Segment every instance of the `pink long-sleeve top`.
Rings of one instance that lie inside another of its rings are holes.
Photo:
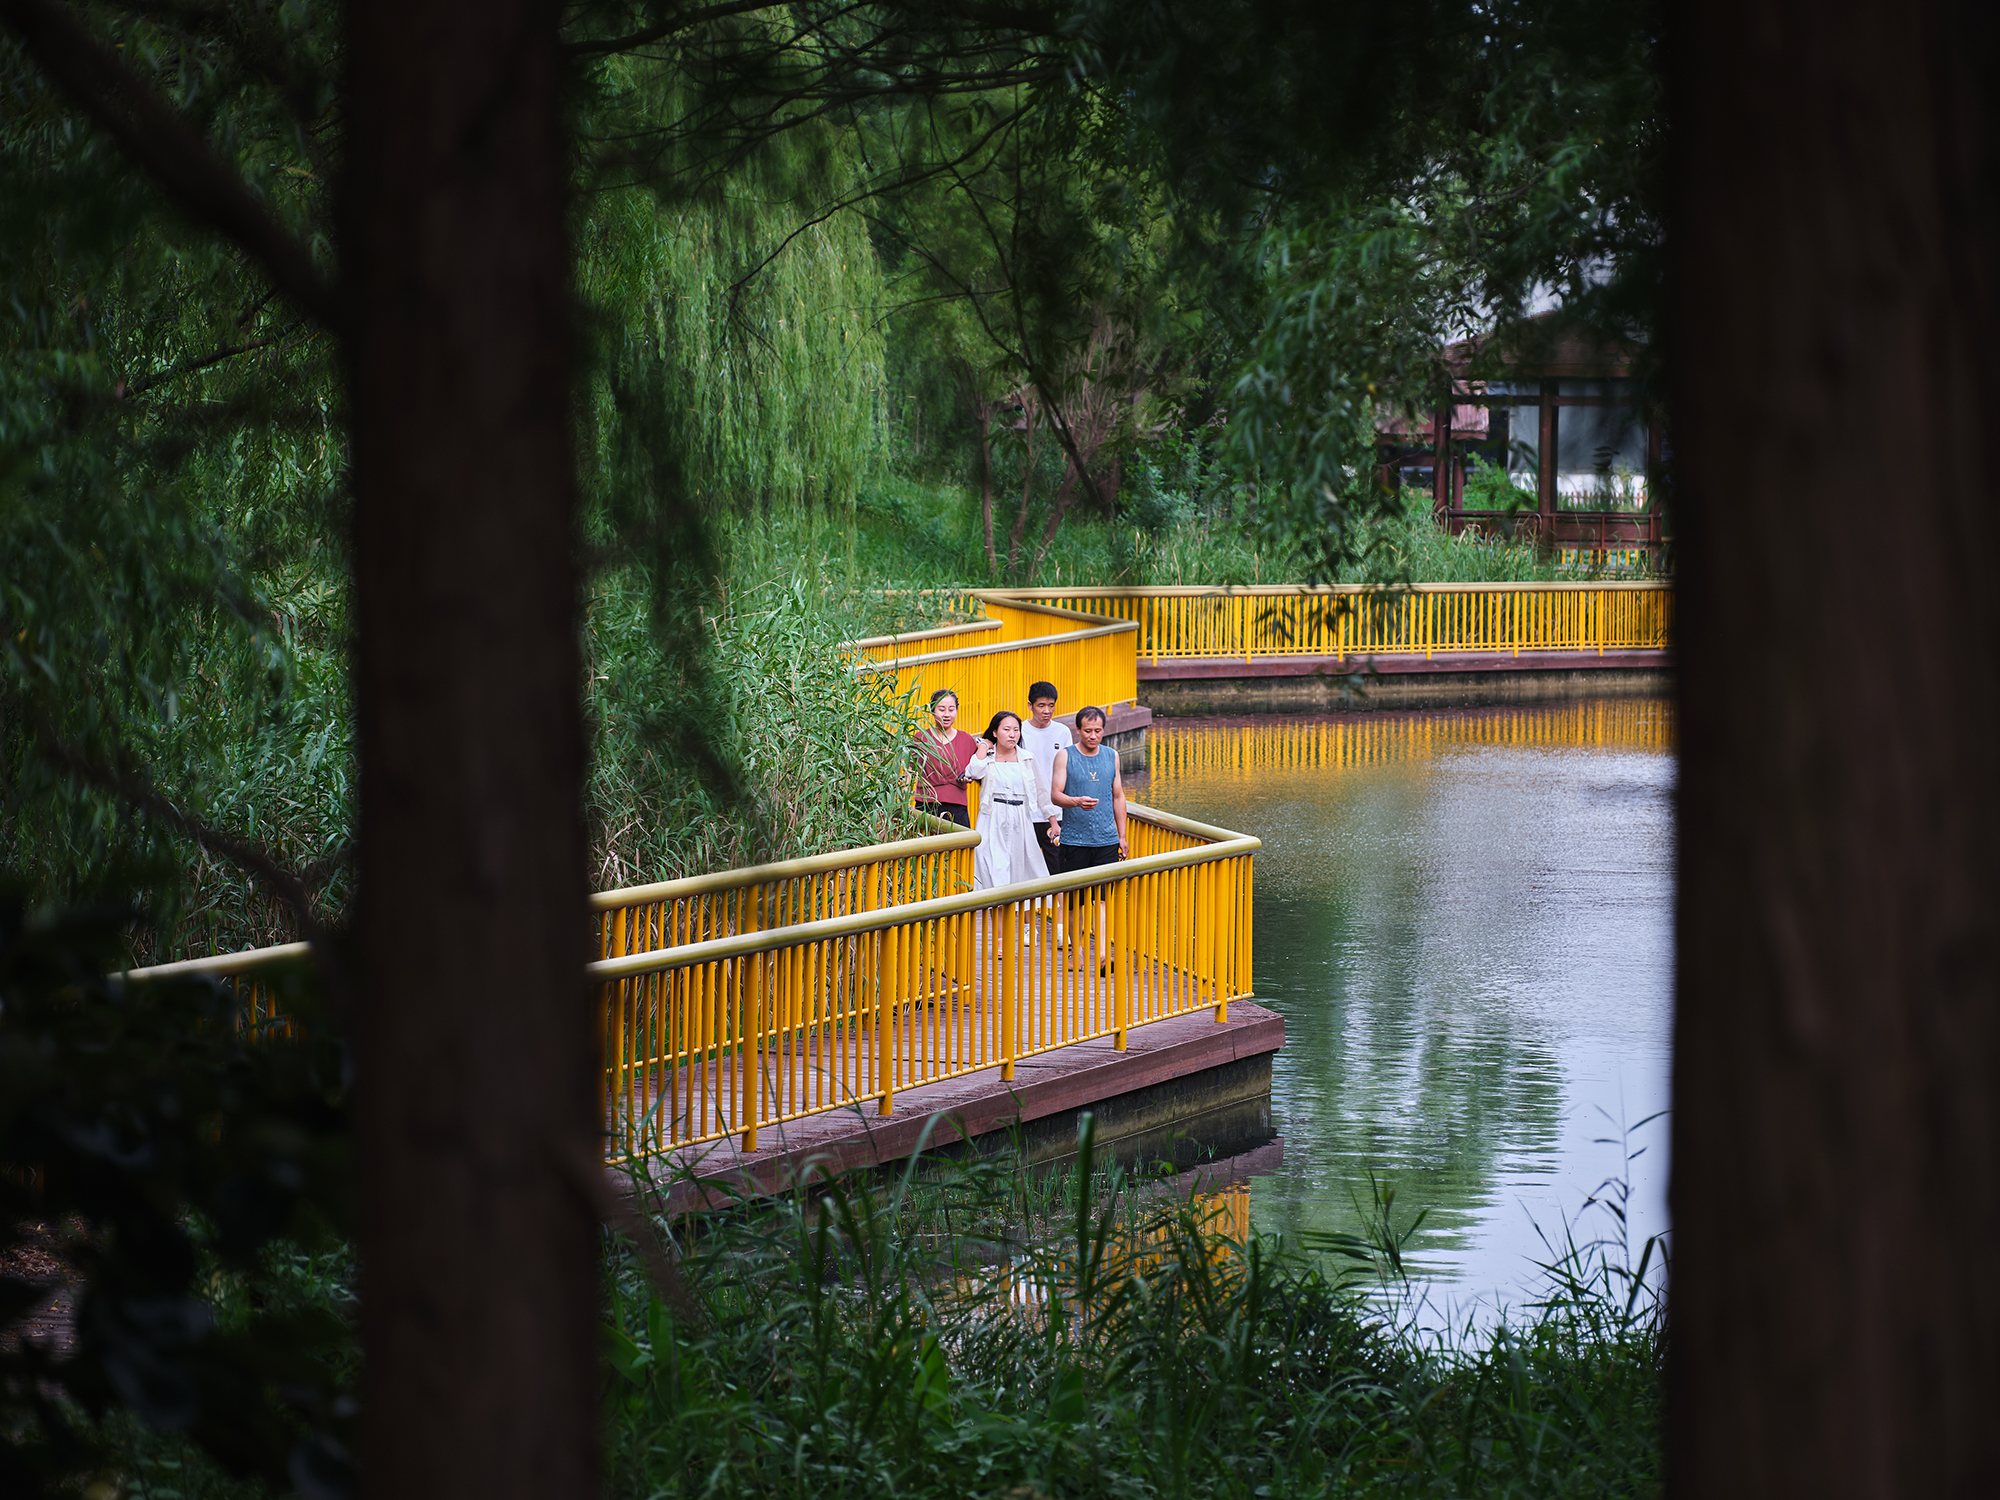
[[[919,730],[920,764],[917,792],[917,800],[946,804],[967,805],[968,799],[963,783],[964,774],[976,751],[976,739],[966,732],[955,730],[949,742],[941,744],[932,730]]]

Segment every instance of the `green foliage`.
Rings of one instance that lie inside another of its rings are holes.
[[[691,187],[676,176],[655,177],[646,185],[607,183],[588,198],[579,232],[578,288],[596,310],[602,346],[587,394],[589,475],[600,489],[629,482],[618,462],[619,424],[636,424],[648,453],[672,456],[678,482],[696,505],[769,508],[822,502],[844,509],[877,456],[883,381],[882,276],[866,226],[852,209],[818,214],[802,183],[837,201],[853,183],[852,137],[822,127],[788,133],[717,181]],[[598,98],[585,131],[602,134],[680,113],[687,104],[673,69],[648,59],[621,59],[600,70]]]
[[[1591,337],[1650,339],[1658,300],[1663,139],[1657,13],[1650,7],[1603,7],[1577,0],[1523,0],[1483,9],[1436,47],[1424,98],[1321,191],[1277,204],[1251,254],[1236,311],[1236,370],[1228,394],[1228,440],[1236,468],[1257,488],[1259,532],[1297,545],[1312,582],[1339,578],[1368,545],[1364,523],[1394,503],[1374,486],[1371,451],[1381,418],[1429,411],[1448,389],[1445,345],[1484,328],[1471,374],[1497,374],[1505,352],[1536,354],[1562,330],[1580,328]],[[1559,298],[1561,318],[1531,318],[1538,298]]]
[[[1048,588],[1112,583],[1125,586],[1234,585],[1298,581],[1307,566],[1295,551],[1267,550],[1239,513],[1223,514],[1217,496],[1168,487],[1162,476],[1141,470],[1140,484],[1159,487],[1135,507],[1140,517],[1111,523],[1091,517],[1068,522],[1040,582]],[[1453,538],[1435,526],[1428,496],[1405,493],[1354,525],[1350,556],[1329,581],[1349,583],[1548,581],[1577,575],[1540,556],[1531,539],[1509,537],[1503,530]],[[961,487],[888,479],[864,487],[859,502],[856,553],[863,576],[904,587],[950,589],[978,586],[981,566],[975,516]],[[1140,520],[1150,512],[1158,523],[1151,530]]]
[[[43,80],[9,38],[0,41],[0,292],[0,759],[0,852],[51,901],[92,897],[110,870],[144,881],[155,925],[137,936],[140,951],[234,945],[294,934],[266,886],[216,859],[188,822],[339,884],[351,802],[343,644],[337,499],[345,463],[334,410],[331,344],[284,307],[239,256],[190,231]],[[320,129],[333,105],[330,31],[319,11],[290,7],[249,13],[92,13],[143,80],[194,123],[276,217],[314,244],[326,220]]]
[[[117,962],[126,912],[113,908],[36,922],[13,893],[0,910],[0,1250],[51,1255],[76,1282],[75,1348],[64,1354],[27,1342],[0,1349],[0,1477],[9,1496],[57,1492],[70,1476],[100,1472],[112,1461],[104,1415],[121,1406],[154,1431],[179,1434],[232,1472],[321,1494],[352,1487],[353,1329],[323,1292],[353,1222],[346,1049],[307,975],[274,975],[267,990],[288,1020],[258,1020],[234,990],[200,977],[131,984],[103,976]],[[0,1282],[0,1322],[12,1322],[50,1288],[14,1278]]]
[[[1258,1239],[1239,1246],[1219,1237],[1209,1206],[1092,1169],[1087,1132],[1078,1170],[1059,1180],[1070,1201],[1046,1218],[1048,1192],[1008,1157],[902,1172],[883,1187],[845,1178],[811,1198],[753,1205],[685,1227],[678,1250],[688,1293],[676,1309],[650,1291],[636,1258],[613,1262],[608,1448],[614,1492],[635,1494],[1209,1496],[1341,1494],[1651,1496],[1659,1483],[1660,1310],[1651,1293],[1590,1279],[1585,1251],[1558,1267],[1549,1298],[1519,1322],[1445,1337],[1416,1333],[1388,1294]]]
[[[1534,491],[1517,485],[1500,465],[1483,462],[1475,455],[1467,455],[1463,507],[1466,511],[1497,512],[1513,515],[1538,509],[1538,497]]]
[[[790,512],[770,523],[750,521],[723,527],[727,561],[721,587],[705,595],[698,608],[708,686],[692,682],[683,659],[663,650],[649,623],[650,590],[636,569],[604,574],[592,588],[590,644],[591,706],[597,742],[590,791],[598,887],[612,888],[907,836],[916,830],[907,800],[910,706],[892,701],[883,676],[856,677],[840,647],[841,640],[871,633],[867,602],[846,592],[810,560],[838,536],[831,524],[809,513]],[[716,716],[702,727],[727,759],[705,780],[685,747],[691,719]]]
[[[1333,581],[1346,583],[1497,582],[1546,581],[1575,576],[1541,556],[1531,538],[1509,536],[1503,524],[1494,529],[1451,536],[1434,522],[1430,495],[1406,491],[1354,526],[1353,559],[1339,566]]]

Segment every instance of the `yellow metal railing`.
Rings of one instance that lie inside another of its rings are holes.
[[[902,656],[930,653],[996,643],[1002,639],[1003,621],[990,616],[979,620],[893,635],[867,638],[846,643],[848,649],[875,661],[890,661]]]
[[[1208,1010],[1220,1022],[1252,986],[1252,859],[1260,841],[1141,807],[1130,808],[1131,859],[1111,867],[986,891],[968,890],[974,832],[962,830],[808,859],[600,894],[595,899],[599,959],[588,967],[600,995],[608,1159],[626,1159],[737,1134],[754,1151],[762,1132],[815,1112],[866,1101],[889,1114],[897,1091],[995,1066],[1009,1079],[1019,1058],[1106,1036],[1122,1050],[1131,1027]],[[134,969],[133,980],[203,974],[250,992],[253,1018],[276,1019],[268,978],[308,958],[306,943]]]
[[[597,958],[615,958],[856,914],[971,890],[972,854],[981,836],[974,830],[957,828],[933,817],[922,819],[940,833],[824,855],[600,893],[592,897]]]
[[[988,620],[893,637],[881,637],[848,643],[848,649],[863,658],[858,671],[893,674],[894,697],[909,695],[920,704],[939,688],[950,688],[960,697],[959,727],[977,733],[999,709],[1025,714],[1027,687],[1038,679],[1057,683],[1065,707],[1130,703],[1137,699],[1137,625],[1130,620],[979,591],[974,596],[988,612]]]
[[[818,1111],[864,1103],[889,1114],[897,1091],[996,1066],[1007,1079],[1021,1057],[1107,1036],[1121,1049],[1132,1026],[1205,1010],[1226,1021],[1229,1001],[1250,994],[1252,858],[1259,841],[1138,807],[1131,815],[1133,858],[1114,867],[990,890],[932,897],[605,958],[590,967],[601,986],[610,1156],[621,1159],[740,1134],[744,1149],[757,1150],[763,1132]],[[1097,963],[1100,924],[1108,966]]]
[[[229,985],[243,1005],[237,1024],[289,1035],[294,1022],[281,1011],[275,980],[312,962],[312,945],[306,941],[159,964],[125,971],[126,981],[153,981],[178,978],[207,977]]]
[[[1671,642],[1675,596],[1670,582],[1606,582],[1582,583],[1416,584],[1402,590],[1358,585],[1219,588],[1084,588],[982,592],[987,609],[1036,602],[1129,621],[1138,627],[1137,651],[1141,659],[1302,655],[1352,657],[1386,654],[1499,653],[1665,649]]]

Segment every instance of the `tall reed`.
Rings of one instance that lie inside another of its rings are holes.
[[[1094,1164],[1087,1128],[1060,1221],[1038,1212],[1026,1168],[1005,1160],[905,1169],[885,1184],[842,1178],[811,1195],[663,1228],[678,1259],[678,1308],[648,1285],[639,1255],[613,1255],[609,1339],[615,1371],[606,1422],[615,1495],[1277,1496],[1327,1494],[1650,1496],[1658,1486],[1660,1306],[1656,1283],[1641,1277],[1642,1296],[1600,1273],[1603,1251],[1575,1247],[1550,1270],[1550,1294],[1518,1320],[1441,1335],[1400,1319],[1389,1247],[1357,1240],[1332,1258],[1233,1233],[1200,1195],[1166,1199]]]

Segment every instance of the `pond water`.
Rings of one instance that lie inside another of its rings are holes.
[[[1284,1148],[1260,1154],[1249,1197],[1252,1221],[1264,1232],[1359,1231],[1371,1174],[1395,1187],[1396,1221],[1429,1210],[1410,1248],[1444,1311],[1521,1304],[1542,1282],[1535,1265],[1573,1222],[1579,1239],[1604,1235],[1616,1221],[1585,1202],[1608,1181],[1627,1184],[1631,1247],[1665,1228],[1676,759],[1670,702],[1625,698],[1475,710],[1157,722],[1150,736],[1148,772],[1132,780],[1136,800],[1263,838],[1256,869],[1255,998],[1284,1017],[1288,1041],[1274,1061],[1273,1114]]]

